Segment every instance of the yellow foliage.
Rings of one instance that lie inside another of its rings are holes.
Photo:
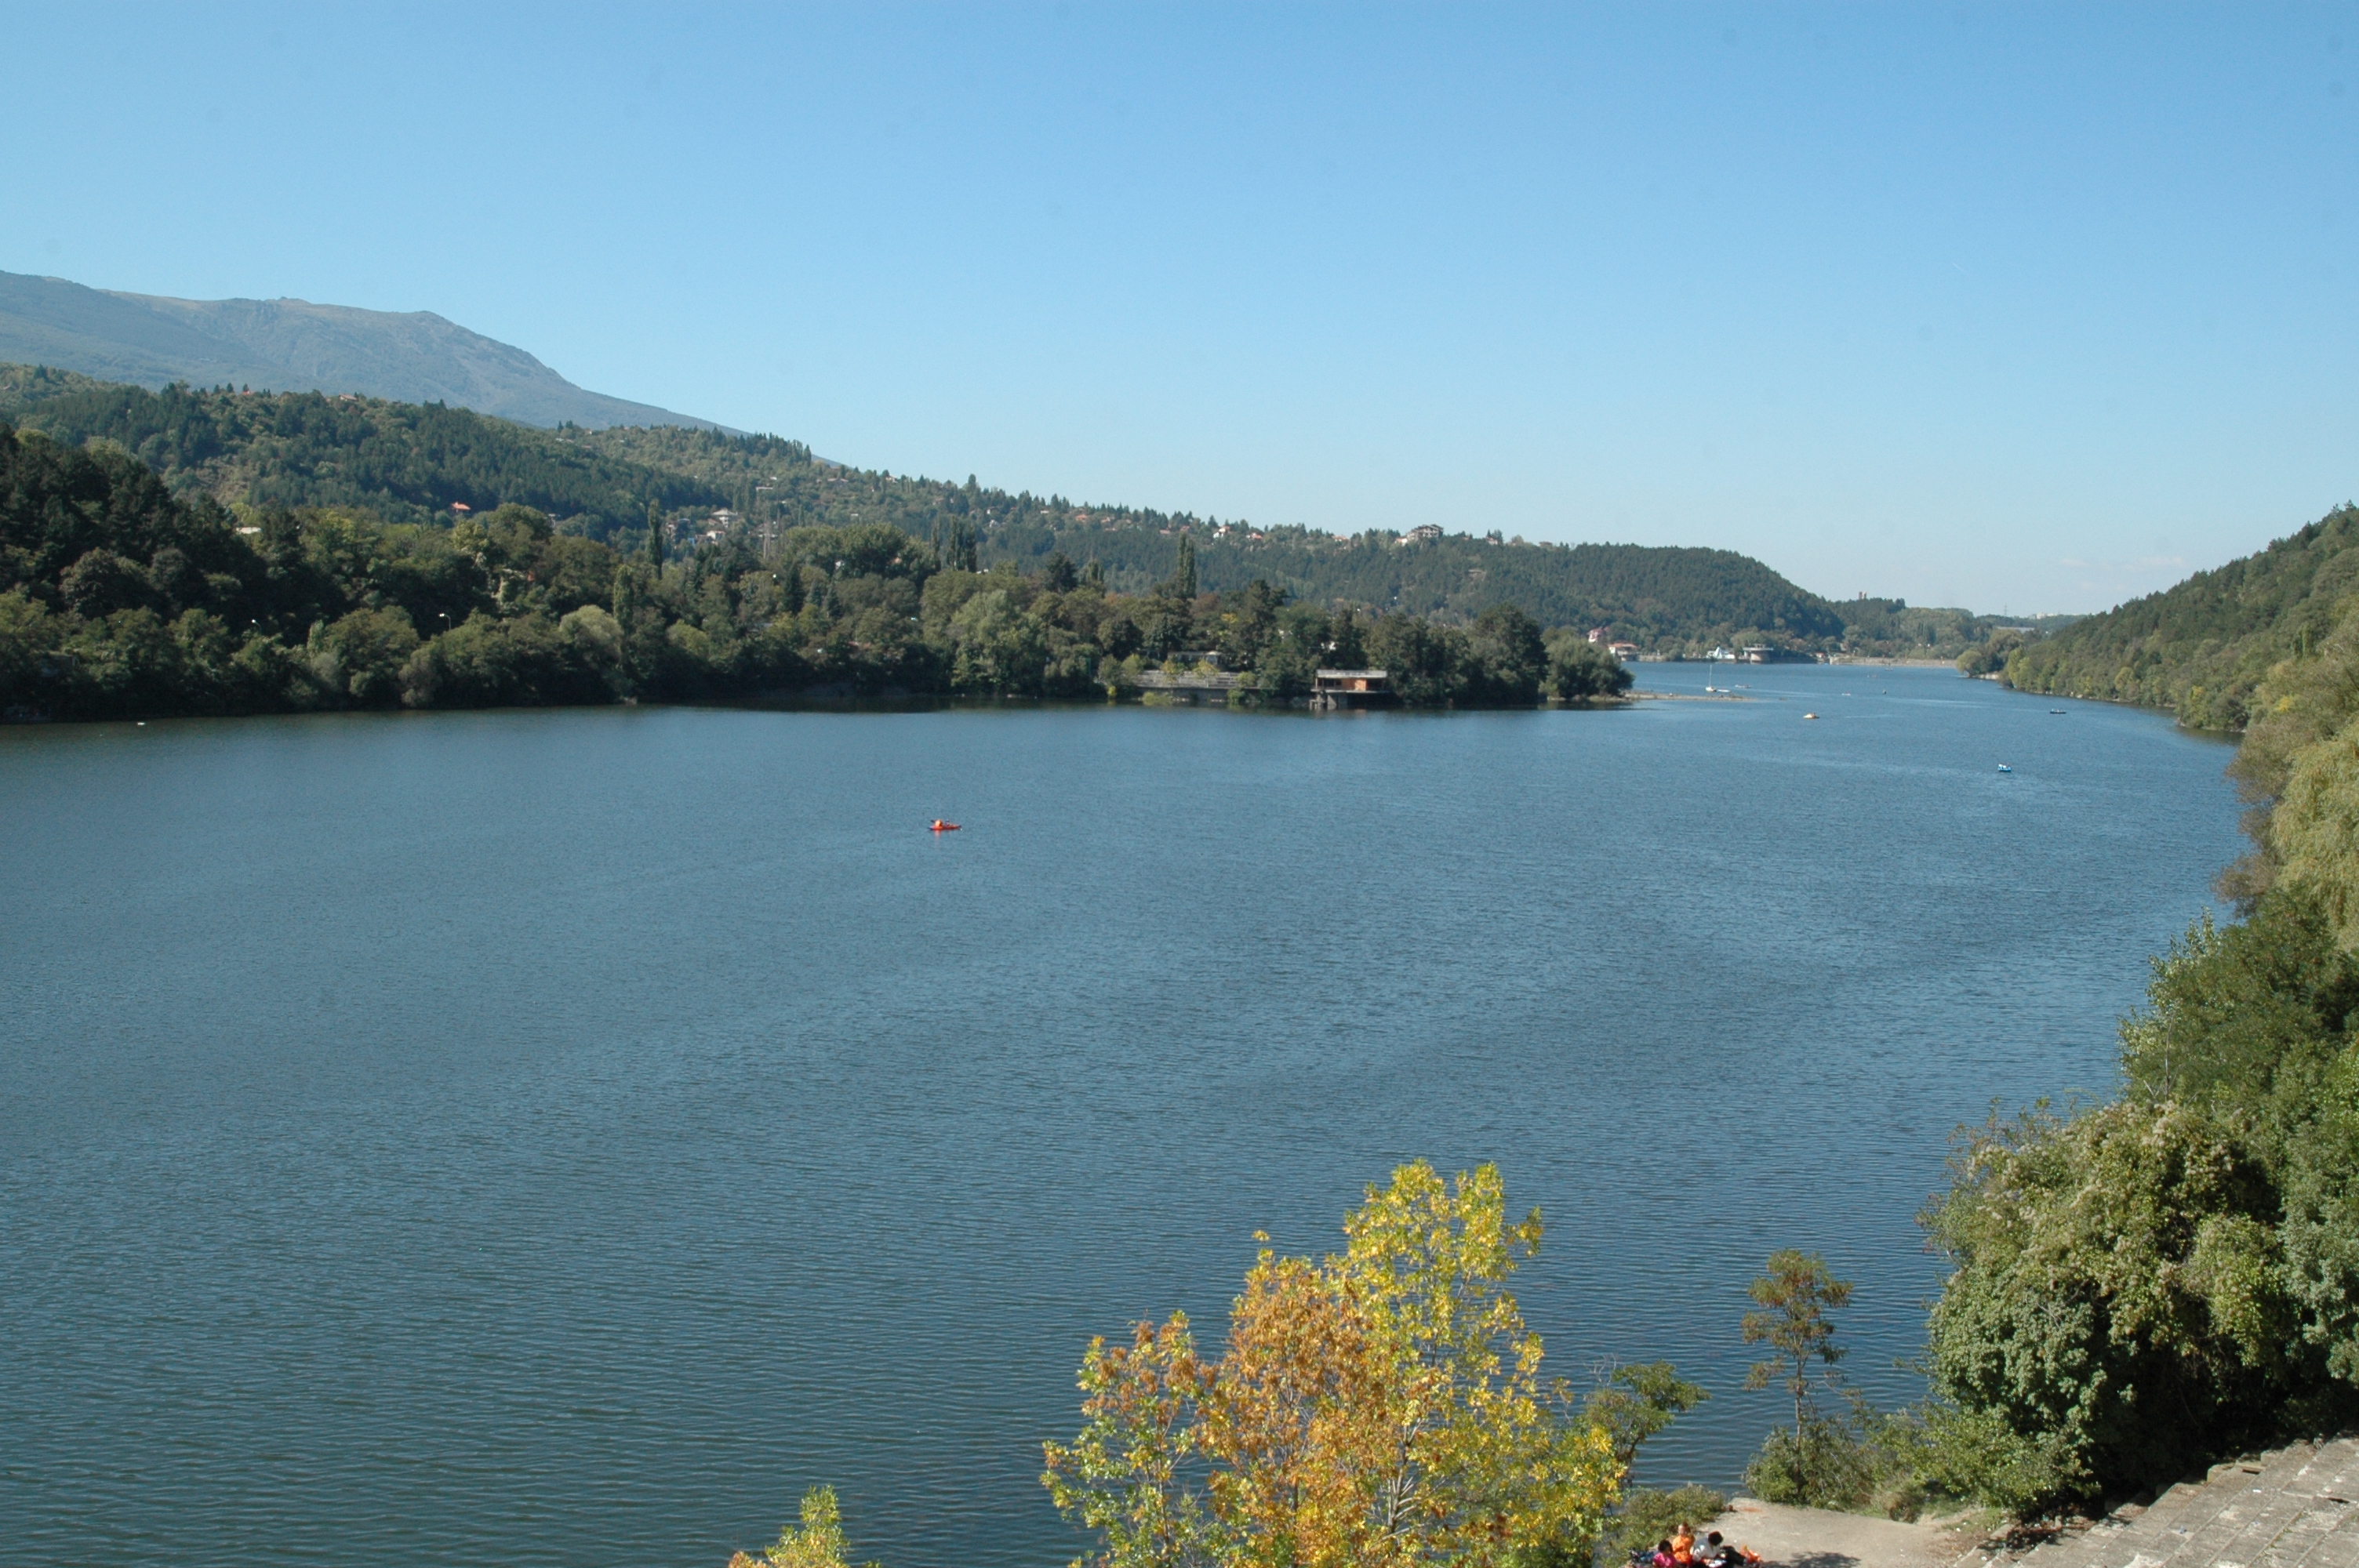
[[[807,1492],[800,1504],[800,1529],[789,1527],[782,1530],[779,1540],[758,1559],[742,1552],[733,1555],[728,1568],[848,1568],[845,1554],[847,1545],[841,1525],[838,1500],[832,1487],[821,1487]]]
[[[1093,1342],[1082,1369],[1084,1430],[1072,1445],[1048,1444],[1046,1483],[1062,1512],[1102,1533],[1105,1549],[1076,1568],[1287,1564],[1290,1568],[1391,1568],[1438,1561],[1490,1568],[1523,1547],[1586,1548],[1618,1493],[1623,1466],[1603,1425],[1579,1412],[1563,1385],[1541,1381],[1542,1348],[1503,1282],[1541,1238],[1538,1213],[1509,1224],[1497,1170],[1488,1164],[1447,1184],[1423,1162],[1404,1166],[1345,1220],[1346,1249],[1318,1263],[1262,1249],[1233,1307],[1227,1350],[1214,1364],[1197,1358],[1184,1317],[1136,1328],[1127,1352]]]

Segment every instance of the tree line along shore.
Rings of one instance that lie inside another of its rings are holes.
[[[973,533],[955,530],[940,547],[886,523],[794,526],[761,541],[743,532],[678,549],[654,520],[632,544],[560,534],[543,513],[513,503],[442,523],[392,523],[344,507],[228,509],[204,496],[183,501],[139,460],[105,444],[75,449],[0,425],[0,701],[16,717],[73,718],[722,699],[810,691],[1076,698],[1136,691],[1143,672],[1214,664],[1235,678],[1230,700],[1287,703],[1305,697],[1319,666],[1385,667],[1397,699],[1413,705],[1514,705],[1614,697],[1631,684],[1622,661],[1571,628],[1547,633],[1516,605],[1493,604],[1466,624],[1302,603],[1260,579],[1223,594],[1201,590],[1187,539],[1173,576],[1136,594],[1108,589],[1102,566],[1052,553],[1030,573],[1005,560],[981,570]]]
[[[454,407],[346,395],[109,384],[54,369],[0,363],[0,418],[69,448],[112,447],[140,459],[184,502],[210,499],[240,514],[310,508],[366,515],[385,524],[444,524],[514,503],[543,514],[555,533],[636,550],[652,508],[679,556],[709,536],[747,535],[765,557],[788,530],[886,523],[929,545],[943,564],[971,543],[978,564],[1037,577],[1058,554],[1081,566],[1095,560],[1107,589],[1135,597],[1175,578],[1185,540],[1204,590],[1229,594],[1261,580],[1301,603],[1411,615],[1462,628],[1493,605],[1512,602],[1543,625],[1601,631],[1655,657],[1698,656],[1715,646],[1764,645],[1785,653],[1951,658],[1987,639],[2001,619],[1868,597],[1829,601],[1738,552],[1710,548],[1528,542],[1507,533],[1257,524],[1126,504],[1100,503],[853,467],[820,458],[799,440],[673,427],[537,428]]]

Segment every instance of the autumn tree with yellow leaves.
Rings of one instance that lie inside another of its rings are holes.
[[[1128,1346],[1093,1340],[1080,1373],[1084,1426],[1071,1444],[1048,1444],[1044,1483],[1065,1516],[1100,1533],[1101,1550],[1075,1568],[1401,1568],[1442,1561],[1474,1568],[1585,1561],[1626,1468],[1610,1433],[1541,1373],[1542,1347],[1504,1283],[1542,1238],[1539,1213],[1510,1223],[1496,1167],[1487,1164],[1446,1183],[1421,1161],[1402,1167],[1344,1221],[1345,1249],[1319,1262],[1262,1250],[1233,1307],[1227,1346],[1217,1360],[1200,1356],[1185,1314],[1136,1327]]]
[[[847,1544],[842,1527],[838,1500],[832,1487],[820,1487],[807,1493],[800,1503],[800,1526],[783,1529],[778,1541],[758,1557],[740,1552],[732,1556],[728,1568],[850,1568],[846,1559]],[[877,1568],[873,1563],[862,1568]]]

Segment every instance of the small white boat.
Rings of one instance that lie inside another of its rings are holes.
[[[2009,764],[2002,763],[1998,764],[1997,771],[2002,773],[2011,773],[2013,770]]]

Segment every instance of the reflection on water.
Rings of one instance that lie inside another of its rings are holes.
[[[1922,1300],[1939,1278],[1911,1224],[1957,1125],[2003,1100],[2108,1087],[2113,1024],[2235,848],[2223,753],[2146,714],[2017,697],[1940,672],[1647,666],[1642,686],[1690,692],[1742,678],[1752,699],[1585,713],[1259,717],[1211,711],[960,709],[893,715],[653,710],[216,722],[0,732],[6,1025],[0,1045],[0,1561],[512,1564],[543,1550],[582,1563],[709,1565],[771,1536],[809,1484],[838,1486],[858,1550],[897,1567],[1063,1563],[1075,1548],[1037,1486],[1040,1441],[1074,1426],[1073,1370],[1086,1336],[1178,1306],[1216,1325],[1262,1227],[1292,1249],[1325,1249],[1363,1184],[1417,1154],[1451,1168],[1493,1158],[1551,1229],[1520,1291],[1560,1368],[1670,1355],[1719,1395],[1650,1456],[1656,1478],[1729,1480],[1776,1411],[1741,1381],[1743,1284],[1773,1246],[1817,1247],[1857,1283],[1849,1367],[1882,1398],[1906,1398]]]

